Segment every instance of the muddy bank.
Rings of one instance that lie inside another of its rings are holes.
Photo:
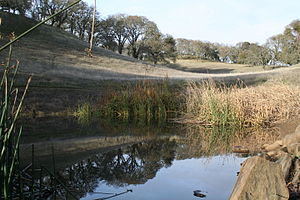
[[[76,109],[78,105],[85,102],[96,103],[103,93],[104,90],[100,88],[99,89],[93,88],[89,89],[79,88],[47,88],[31,87],[26,97],[24,107],[24,113],[28,115],[36,116],[40,116],[46,114],[55,114],[63,113],[72,112]]]

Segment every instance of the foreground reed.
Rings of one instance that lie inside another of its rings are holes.
[[[19,90],[14,85],[16,81],[16,76],[18,72],[19,64],[17,60],[15,65],[11,65],[12,49],[12,45],[17,41],[27,35],[40,26],[51,19],[70,8],[79,3],[82,0],[77,0],[72,3],[44,20],[38,23],[34,26],[18,36],[13,33],[9,36],[9,42],[4,45],[0,47],[0,53],[7,48],[9,48],[9,52],[6,66],[0,71],[3,73],[2,78],[0,85],[1,90],[0,105],[0,152],[0,166],[1,170],[0,175],[0,199],[14,199],[12,195],[13,194],[13,190],[17,190],[18,195],[21,195],[23,189],[20,183],[17,188],[13,183],[14,180],[21,170],[19,169],[17,174],[16,172],[16,167],[18,164],[19,143],[22,131],[22,127],[17,127],[16,123],[20,114],[24,99],[31,81],[31,75],[29,78],[26,85],[22,95],[19,98]],[[34,199],[34,197],[31,193],[31,199]],[[2,21],[0,17],[0,26]],[[33,186],[30,190],[33,191]]]
[[[0,120],[0,136],[1,152],[0,157],[1,173],[0,175],[1,179],[0,184],[1,188],[0,192],[1,198],[8,199],[12,189],[12,183],[14,176],[15,167],[17,162],[17,156],[19,144],[22,128],[17,128],[16,123],[20,113],[23,104],[24,98],[31,80],[31,77],[29,78],[24,91],[20,100],[18,97],[19,93],[18,89],[13,86],[15,82],[19,64],[13,65],[11,67],[11,59],[12,49],[10,46],[9,52],[9,56],[8,61],[5,68],[2,72],[3,72],[0,88],[1,88],[1,94],[0,109],[1,113]]]
[[[296,115],[300,114],[300,87],[279,83],[266,84],[253,87],[243,87],[239,84],[228,87],[224,85],[218,85],[210,80],[202,84],[192,83],[188,84],[186,95],[186,107],[185,118],[188,122],[197,123],[207,126],[233,126],[241,128],[244,127],[272,127],[275,123],[286,120]]]

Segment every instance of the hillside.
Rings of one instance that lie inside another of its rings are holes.
[[[127,56],[122,55],[100,48],[95,48],[92,58],[86,56],[84,49],[88,47],[87,43],[80,40],[76,37],[68,33],[57,28],[44,25],[18,42],[14,46],[14,59],[18,59],[21,64],[20,69],[22,73],[33,73],[36,79],[52,81],[60,79],[76,79],[76,82],[87,80],[93,81],[117,79],[118,80],[127,80],[145,78],[161,78],[166,77],[178,79],[195,79],[211,77],[230,77],[242,74],[221,74],[219,70],[217,75],[212,75],[208,73],[214,73],[214,70],[206,70],[214,65],[213,63],[206,64],[203,70],[188,69],[172,65],[170,67],[159,65],[155,65],[143,62]],[[0,27],[0,32],[7,34],[11,32],[19,34],[36,23],[36,22],[30,19],[15,15],[1,12],[0,16],[2,19],[2,24]],[[224,73],[232,71],[229,64],[221,66],[227,67],[223,71]],[[7,53],[1,51],[0,58],[4,59]],[[1,40],[1,44],[4,44],[5,40]]]
[[[18,59],[21,63],[21,72],[26,73],[32,73],[36,76],[40,76],[49,78],[60,77],[93,80],[124,79],[133,79],[145,77],[149,77],[182,76],[182,71],[171,69],[161,66],[155,66],[151,64],[142,62],[131,57],[125,56],[100,48],[95,48],[93,54],[92,58],[86,56],[84,49],[88,47],[87,43],[82,41],[70,34],[57,28],[44,25],[14,45],[14,59]],[[0,27],[0,32],[7,34],[11,32],[18,34],[35,24],[33,20],[6,13],[1,13],[0,16],[2,19],[3,23]],[[7,52],[1,52],[0,56],[2,59],[6,56]],[[194,73],[183,73],[187,76],[194,76]]]
[[[261,68],[252,68],[248,66],[233,65],[221,63],[206,62],[204,63],[184,61],[178,61],[178,63],[166,66],[149,64],[124,55],[120,55],[102,48],[95,48],[93,54],[92,58],[86,56],[84,49],[88,47],[87,43],[80,40],[76,37],[62,30],[46,25],[44,25],[14,44],[13,51],[13,58],[20,61],[20,69],[19,84],[24,85],[25,79],[29,74],[33,74],[33,80],[31,84],[30,91],[27,101],[29,106],[24,106],[28,110],[34,111],[58,112],[76,106],[81,102],[92,101],[98,96],[102,94],[104,90],[113,86],[119,86],[118,81],[125,80],[154,79],[159,79],[167,77],[171,80],[198,80],[210,78],[225,80],[235,80],[238,78],[249,82],[255,82],[258,80],[264,79],[272,74],[282,74],[283,71],[287,74],[300,74],[297,66],[293,67],[278,69],[270,71],[266,71]],[[18,35],[32,26],[37,22],[30,19],[11,14],[0,12],[2,23],[0,27],[0,32],[4,34],[4,39],[0,40],[0,45],[8,41],[7,34],[14,32]],[[7,50],[0,53],[0,60],[5,61],[7,54]],[[235,70],[240,67],[244,70]],[[259,72],[250,72],[254,69]]]

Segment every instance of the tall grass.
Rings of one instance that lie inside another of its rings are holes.
[[[16,80],[16,76],[18,72],[19,63],[17,61],[16,65],[11,65],[12,49],[12,45],[17,41],[33,31],[49,20],[60,14],[61,12],[65,11],[81,1],[82,0],[77,0],[72,3],[61,10],[50,16],[46,19],[40,22],[31,28],[24,32],[18,36],[11,34],[10,40],[11,41],[0,47],[0,52],[7,48],[9,48],[7,63],[4,69],[0,69],[3,74],[0,85],[1,90],[0,105],[0,151],[1,149],[0,158],[0,166],[1,170],[0,175],[0,199],[13,199],[12,194],[14,190],[18,190],[17,188],[13,186],[13,181],[16,175],[15,171],[16,165],[18,161],[17,156],[19,148],[19,144],[20,138],[22,131],[22,127],[18,129],[16,123],[20,114],[24,99],[31,81],[31,75],[29,78],[26,85],[22,95],[19,98],[19,90],[14,85]],[[23,189],[21,185],[19,185],[19,192]],[[0,26],[1,24],[1,18],[0,20]],[[33,195],[31,198],[34,199]]]
[[[77,110],[72,114],[78,119],[79,123],[85,125],[90,123],[92,118],[92,107],[90,103],[84,103],[79,105],[78,104]]]
[[[208,126],[233,126],[242,128],[243,127],[270,127],[276,123],[290,118],[293,116],[300,114],[300,87],[279,83],[266,84],[253,87],[242,87],[238,84],[228,87],[224,85],[218,85],[211,81],[209,81],[202,84],[190,83],[187,88],[186,99],[186,107],[185,118],[188,122],[199,123]]]
[[[154,121],[156,122],[163,123],[167,118],[169,116],[178,110],[180,98],[172,90],[171,86],[168,80],[160,81],[155,81],[146,80],[142,81],[139,81],[135,83],[126,85],[120,90],[115,91],[111,91],[107,94],[103,96],[99,103],[98,111],[101,116],[113,119],[119,119],[125,121],[133,121],[145,123],[147,124]]]
[[[16,125],[17,120],[20,114],[25,95],[32,77],[29,78],[24,91],[20,99],[18,99],[19,91],[14,85],[19,64],[11,66],[11,59],[12,49],[10,46],[9,53],[9,57],[5,69],[1,72],[3,73],[0,88],[1,88],[0,115],[0,137],[1,151],[0,155],[1,177],[0,185],[1,187],[0,198],[8,199],[11,193],[12,185],[11,185],[14,177],[14,173],[17,160],[17,155],[21,133],[22,131],[22,127],[18,129]]]

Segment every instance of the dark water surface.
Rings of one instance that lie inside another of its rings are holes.
[[[193,191],[201,190],[207,200],[222,200],[228,199],[237,177],[237,173],[240,168],[240,163],[246,159],[233,154],[222,154],[218,153],[207,155],[201,149],[201,140],[198,147],[191,148],[191,142],[184,133],[184,129],[171,124],[163,126],[134,126],[106,123],[100,121],[82,125],[72,118],[52,118],[45,118],[26,120],[22,142],[23,153],[22,164],[30,162],[32,152],[27,148],[33,143],[35,147],[35,166],[45,165],[51,170],[55,167],[66,184],[70,188],[76,189],[76,195],[85,200],[100,199],[128,191],[133,191],[111,198],[118,200],[177,200],[202,199],[193,195]]]

